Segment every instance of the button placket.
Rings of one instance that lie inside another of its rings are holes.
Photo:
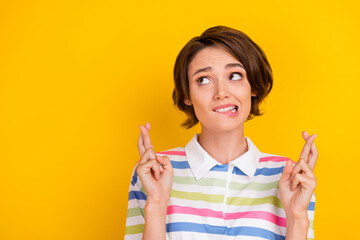
[[[229,193],[229,186],[232,176],[232,172],[234,167],[231,163],[229,164],[228,165],[228,169],[226,175],[226,182],[224,198],[223,209],[223,215],[224,225],[227,226],[226,216],[227,208],[227,200]]]

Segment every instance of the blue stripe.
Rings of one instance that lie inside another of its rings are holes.
[[[179,231],[194,232],[210,234],[215,234],[231,236],[249,236],[260,237],[265,239],[274,240],[285,240],[285,236],[279,235],[267,230],[261,228],[251,227],[236,227],[228,228],[224,226],[218,226],[203,224],[184,222],[179,222],[175,223],[170,223],[166,224],[166,232],[175,232]]]
[[[147,198],[146,194],[140,191],[130,191],[129,194],[128,198],[129,200],[133,199],[142,200],[147,200]]]
[[[188,163],[188,161],[171,161],[172,167],[175,169],[189,169],[190,167]]]
[[[267,168],[257,169],[255,173],[255,176],[260,175],[269,176],[276,175],[283,172],[284,166],[277,168]]]
[[[137,183],[138,177],[137,171],[135,169],[134,175],[132,177],[131,183],[133,186]]]
[[[246,175],[243,171],[236,167],[234,167],[232,174],[241,175],[247,176]]]
[[[213,171],[226,172],[228,171],[228,164],[223,164],[225,165],[216,165],[209,171]]]
[[[259,175],[270,176],[278,174],[283,172],[284,166],[283,167],[275,168],[265,168],[257,169],[255,173],[255,176]],[[172,167],[175,169],[190,169],[190,167],[188,163],[188,161],[171,161]],[[228,171],[228,164],[225,164],[221,165],[217,165],[213,167],[210,171],[215,171],[224,172]],[[235,167],[233,171],[233,174],[240,175],[246,175],[244,172],[239,169],[240,168]]]
[[[258,168],[255,173],[255,176],[261,175],[265,176],[269,176],[276,175],[283,172],[284,166],[283,167],[275,168]],[[243,171],[236,167],[235,167],[233,171],[233,174],[240,175],[246,175]]]
[[[308,206],[307,210],[315,211],[315,202],[310,202]]]
[[[167,223],[166,226],[166,232],[176,232],[181,231],[205,233],[214,234],[218,234],[225,235],[226,227],[222,226],[216,226],[204,224],[191,223],[187,222],[178,222],[174,223]]]
[[[188,163],[188,161],[171,161],[172,167],[175,169],[190,169],[190,167]],[[228,171],[228,164],[223,164],[225,165],[217,165],[213,167],[210,171],[217,171],[224,172]]]

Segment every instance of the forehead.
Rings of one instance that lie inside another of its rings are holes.
[[[199,68],[209,67],[222,67],[229,63],[241,63],[233,56],[221,47],[215,46],[210,46],[203,49],[196,53],[196,54],[190,63],[188,73],[190,74],[194,72]]]

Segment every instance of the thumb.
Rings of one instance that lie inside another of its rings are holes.
[[[161,163],[164,169],[171,170],[172,168],[171,162],[169,158],[170,157],[164,156],[156,155],[156,159]]]
[[[283,171],[282,175],[280,179],[281,182],[284,182],[289,180],[293,169],[294,167],[294,166],[291,160],[288,160],[286,163],[286,164]]]

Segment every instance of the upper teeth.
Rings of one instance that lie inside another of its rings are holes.
[[[220,108],[213,111],[219,112],[223,112],[230,111],[235,112],[236,110],[236,106],[230,106],[232,107]]]

